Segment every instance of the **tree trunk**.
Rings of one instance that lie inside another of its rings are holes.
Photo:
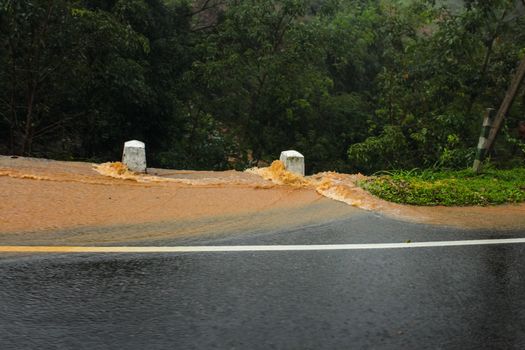
[[[487,152],[490,150],[494,143],[496,137],[502,124],[503,120],[511,106],[519,88],[525,76],[525,58],[523,58],[512,80],[511,84],[499,109],[495,118],[494,124],[489,136],[486,142],[486,146]]]
[[[36,82],[33,80],[30,85],[29,90],[29,96],[27,104],[27,112],[25,120],[25,124],[23,138],[23,142],[22,155],[26,156],[30,155],[30,150],[32,142],[33,128],[33,112],[35,99],[36,87]]]
[[[467,115],[471,113],[473,107],[476,100],[479,96],[483,90],[485,83],[488,67],[493,50],[495,42],[498,36],[501,24],[502,24],[508,12],[506,8],[502,14],[491,37],[486,46],[487,51],[486,52],[480,73],[479,83],[478,81],[477,88],[470,94],[469,103],[467,109]]]

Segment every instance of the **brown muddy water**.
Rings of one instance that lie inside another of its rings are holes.
[[[191,223],[173,232],[144,232],[141,237],[191,235],[223,229],[235,230],[280,229],[340,219],[370,211],[375,211],[394,218],[415,222],[471,228],[493,228],[516,229],[525,227],[525,205],[459,208],[406,206],[386,202],[371,195],[357,186],[355,182],[365,176],[327,172],[305,177],[298,176],[285,171],[281,162],[277,161],[267,168],[253,168],[243,172],[231,171],[219,172],[148,169],[148,174],[142,175],[133,174],[119,163],[96,164],[52,161],[27,158],[13,158],[0,156],[0,234],[47,232],[86,227],[104,227],[173,221]],[[115,235],[104,236],[106,241],[119,241],[132,238]],[[101,236],[91,237],[87,235],[81,239],[99,241]],[[71,242],[80,243],[78,237],[70,237]]]

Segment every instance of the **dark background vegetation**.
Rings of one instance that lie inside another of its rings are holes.
[[[522,0],[421,1],[331,0],[0,0],[0,153],[74,160],[106,161],[119,159],[124,140],[138,139],[146,143],[150,165],[174,168],[213,169],[240,168],[270,162],[284,149],[296,149],[306,155],[309,172],[328,170],[373,172],[380,169],[441,168],[463,168],[472,163],[484,109],[499,106],[525,48],[525,23]],[[500,166],[523,165],[523,144],[519,142],[518,123],[524,119],[525,96],[520,90],[491,158]]]

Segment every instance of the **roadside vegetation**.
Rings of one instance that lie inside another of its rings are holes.
[[[451,206],[484,205],[525,202],[525,168],[517,168],[508,170],[487,169],[478,175],[469,169],[458,171],[441,171],[427,170],[395,171],[371,177],[359,183],[360,186],[381,198],[393,202],[406,204],[432,206],[438,205]]]

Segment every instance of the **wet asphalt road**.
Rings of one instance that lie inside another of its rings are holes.
[[[396,349],[525,349],[525,244],[508,245],[341,251],[188,253],[184,254],[87,254],[9,255],[0,260],[0,349]],[[408,239],[420,241],[525,237],[525,232],[478,232],[403,223],[367,213],[357,218],[283,232],[247,233],[243,235],[193,238],[161,243],[173,244],[302,244],[402,242]]]

